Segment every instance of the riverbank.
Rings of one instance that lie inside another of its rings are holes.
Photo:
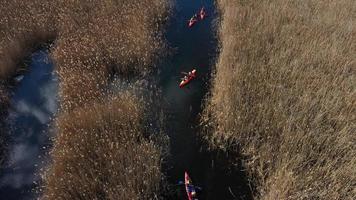
[[[354,143],[355,117],[355,57],[355,36],[356,30],[354,25],[356,4],[352,0],[332,1],[314,1],[307,3],[292,1],[264,1],[260,2],[246,1],[242,2],[218,0],[218,4],[222,17],[219,36],[221,47],[212,84],[211,94],[207,101],[202,122],[205,128],[203,136],[210,144],[212,149],[218,149],[229,153],[232,157],[226,167],[236,169],[241,161],[248,172],[255,199],[352,199],[355,195],[352,184],[355,179],[355,148]]]

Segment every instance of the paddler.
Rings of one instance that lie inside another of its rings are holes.
[[[190,20],[190,23],[192,23],[197,20],[197,14],[195,14],[190,18],[189,22]]]
[[[205,10],[204,7],[202,7],[199,14],[201,20],[203,19],[203,15],[204,17],[206,13],[205,14]]]
[[[194,199],[196,196],[196,190],[194,189],[196,189],[194,185],[191,184],[190,180],[187,181],[188,187],[187,185],[189,193],[191,194]]]
[[[195,186],[192,184],[191,183],[190,179],[189,181],[188,179],[187,185],[189,193],[191,194],[194,199],[197,197],[197,192],[195,191],[202,191],[202,188],[197,186]],[[183,181],[179,181],[177,185],[178,186],[185,186],[185,183]]]

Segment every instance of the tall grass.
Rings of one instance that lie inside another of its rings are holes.
[[[143,130],[141,126],[144,114],[139,102],[134,96],[128,93],[121,93],[116,97],[108,99],[106,104],[96,103],[87,107],[83,107],[76,109],[69,115],[63,115],[57,119],[58,127],[58,135],[55,139],[55,146],[52,153],[53,165],[44,178],[46,182],[43,198],[48,199],[153,199],[159,195],[159,191],[162,175],[160,171],[161,156],[159,147],[145,139],[142,134]]]
[[[130,73],[142,73],[152,67],[163,44],[160,38],[159,25],[167,11],[167,5],[162,1],[111,1],[96,3],[61,4],[65,11],[59,15],[67,20],[59,21],[60,32],[54,47],[53,56],[57,66],[60,83],[61,113],[57,120],[58,134],[52,154],[53,163],[45,180],[43,198],[54,199],[83,198],[94,199],[149,199],[158,198],[161,185],[161,147],[147,138],[143,138],[144,126],[143,118],[145,118],[144,109],[133,95],[122,93],[112,100],[108,96],[108,85],[111,75],[115,73],[124,76]]]
[[[29,54],[33,47],[39,43],[46,42],[55,38],[56,34],[56,26],[53,19],[56,18],[54,10],[56,5],[55,1],[29,1],[31,2],[16,0],[2,0],[0,6],[0,79],[6,79],[13,75],[16,71],[17,67],[28,54]]]
[[[54,59],[57,64],[60,78],[64,79],[72,72],[73,68],[98,72],[98,74],[104,74],[114,70],[121,73],[146,72],[154,63],[164,46],[161,36],[160,26],[167,16],[169,2],[161,0],[151,1],[147,0],[139,1],[115,0],[92,2],[94,1],[36,1],[26,2],[18,0],[13,1],[3,0],[0,7],[0,78],[5,79],[14,74],[19,63],[27,55],[35,44],[56,38],[53,55]],[[80,83],[63,80],[61,89],[64,107],[68,107],[67,98],[71,98],[73,102],[85,94],[74,94],[70,92],[74,87],[81,88]],[[88,91],[86,97],[89,97],[96,93],[105,81],[96,81],[95,86]],[[70,77],[76,80],[80,77]],[[76,72],[81,75],[82,71]]]
[[[107,84],[110,73],[114,72],[123,75],[145,72],[151,68],[161,52],[165,44],[161,39],[160,24],[164,21],[168,11],[168,2],[161,0],[150,1],[150,0],[142,1],[118,1],[92,2],[84,4],[81,2],[74,2],[73,4],[61,3],[60,6],[64,11],[59,14],[59,18],[65,19],[58,22],[59,29],[64,31],[59,34],[53,54],[58,67],[58,71],[61,81],[61,97],[63,109],[70,110],[74,107],[85,104],[100,94]]]
[[[166,19],[169,9],[169,1],[161,0],[132,0],[82,1],[76,0],[62,1],[36,0],[31,2],[16,0],[3,0],[0,5],[0,80],[7,80],[16,73],[19,61],[31,52],[33,45],[53,38],[54,42],[50,49],[59,78],[60,102],[60,109],[55,122],[58,131],[51,154],[53,161],[44,177],[43,197],[47,199],[70,199],[74,198],[93,199],[149,199],[158,198],[161,179],[160,167],[162,147],[148,137],[143,138],[144,130],[144,120],[147,116],[141,103],[135,96],[124,92],[110,97],[109,82],[113,74],[124,76],[131,74],[144,74],[150,70],[163,52],[165,44],[161,37],[161,25]]]
[[[255,187],[255,199],[354,199],[356,195],[355,185],[356,177],[356,81],[355,77],[356,51],[356,2],[352,0],[341,0],[337,1],[327,0],[299,1],[287,0],[239,1],[217,0],[222,17],[219,33],[221,48],[210,98],[207,103],[203,119],[207,131],[205,137],[210,143],[212,147],[229,151],[237,144],[241,152],[251,180]]]

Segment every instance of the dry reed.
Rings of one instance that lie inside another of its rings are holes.
[[[34,1],[6,0],[2,0],[0,6],[0,79],[7,79],[15,73],[18,66],[22,61],[30,52],[35,45],[55,38],[56,34],[56,27],[53,19],[55,19],[54,13],[55,3],[51,1]]]
[[[108,97],[108,85],[110,77],[115,73],[124,76],[130,74],[145,73],[151,69],[163,51],[165,44],[161,37],[161,25],[166,19],[169,9],[169,2],[164,0],[143,0],[137,1],[127,0],[87,1],[72,0],[68,1],[38,1],[2,0],[0,7],[0,79],[5,80],[14,75],[17,70],[18,63],[29,54],[34,45],[49,40],[55,41],[51,47],[52,57],[56,65],[56,69],[60,82],[60,109],[56,122],[58,134],[54,140],[54,147],[51,154],[53,161],[44,177],[44,184],[41,188],[45,199],[71,199],[75,198],[92,199],[149,199],[158,198],[160,184],[162,175],[160,171],[161,153],[162,147],[148,138],[143,138],[144,118],[143,108],[137,98],[127,93],[120,93],[118,97]]]
[[[168,9],[168,2],[161,0],[152,1],[146,0],[144,1],[112,1],[83,4],[81,3],[73,4],[63,3],[64,12],[60,13],[60,18],[65,18],[58,23],[61,31],[58,37],[53,55],[58,67],[58,71],[61,81],[61,91],[62,108],[66,110],[70,110],[74,107],[82,105],[90,101],[98,95],[100,95],[107,84],[109,74],[113,72],[124,75],[128,74],[145,72],[150,69],[153,65],[164,46],[164,42],[161,39],[160,25],[167,15]],[[79,9],[84,12],[74,12]]]
[[[356,89],[355,69],[356,59],[356,2],[352,0],[344,0],[334,1],[330,0],[296,1],[291,0],[261,1],[241,1],[217,0],[222,16],[219,35],[221,44],[221,50],[216,66],[211,95],[208,100],[202,121],[206,128],[205,136],[213,148],[229,150],[237,143],[243,156],[250,178],[256,189],[255,199],[356,199],[355,185],[356,181]]]
[[[44,198],[53,199],[83,198],[94,199],[147,199],[158,198],[162,175],[160,171],[161,149],[156,143],[143,138],[143,109],[133,95],[121,94],[111,102],[106,102],[109,79],[113,72],[122,75],[145,72],[152,66],[161,48],[164,44],[160,38],[159,25],[167,11],[167,5],[163,0],[154,1],[112,1],[82,4],[62,4],[64,12],[60,13],[60,18],[67,19],[58,22],[59,30],[64,30],[59,33],[54,47],[53,56],[58,68],[57,72],[60,78],[61,113],[57,120],[58,133],[52,155],[54,161],[45,180]],[[65,179],[57,179],[62,175]],[[83,159],[78,161],[78,156]]]
[[[162,175],[160,171],[161,155],[158,147],[152,142],[147,141],[142,135],[143,131],[142,126],[143,115],[141,105],[135,97],[128,93],[121,93],[116,97],[109,100],[107,104],[96,103],[93,105],[76,109],[70,115],[63,115],[57,119],[58,127],[58,135],[55,139],[55,146],[52,154],[53,162],[52,166],[46,175],[44,179],[47,183],[44,190],[44,199],[51,199],[152,199],[158,196]]]

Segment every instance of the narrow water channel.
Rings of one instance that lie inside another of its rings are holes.
[[[250,199],[250,190],[243,171],[232,171],[224,168],[228,158],[222,153],[216,152],[209,152],[202,146],[202,142],[198,134],[199,115],[202,110],[203,100],[209,89],[209,85],[212,68],[215,64],[218,49],[217,32],[217,23],[218,17],[216,8],[213,0],[196,1],[188,0],[177,0],[173,12],[174,13],[170,22],[166,35],[169,45],[175,49],[173,55],[163,64],[160,76],[160,84],[165,101],[163,105],[166,116],[167,130],[170,140],[170,156],[166,168],[169,183],[173,186],[174,193],[167,199],[186,199],[184,187],[174,186],[179,181],[184,181],[184,172],[187,171],[195,184],[203,188],[202,192],[198,193],[199,200],[238,199]],[[193,69],[197,70],[197,79],[192,81],[186,88],[179,88],[178,85],[182,76],[181,72],[187,72]],[[201,6],[206,9],[208,16],[205,20],[199,22],[191,28],[187,28],[187,20],[200,10]]]
[[[178,0],[175,5],[172,18],[169,25],[166,35],[169,45],[175,49],[174,54],[162,67],[161,80],[162,93],[166,101],[164,105],[164,109],[167,114],[167,131],[170,138],[170,151],[171,157],[168,164],[168,181],[173,185],[179,181],[184,181],[184,172],[187,171],[195,183],[205,188],[206,179],[205,174],[206,167],[200,149],[197,139],[197,134],[198,115],[201,111],[203,98],[208,90],[208,83],[217,49],[217,41],[215,35],[215,31],[212,26],[216,17],[216,12],[213,0],[203,1]],[[179,88],[178,85],[182,76],[181,72],[187,72],[193,69],[197,69],[197,78],[190,83],[186,88]],[[198,12],[203,5],[206,9],[208,16],[205,20],[200,21],[191,28],[187,26],[188,21],[194,14]],[[183,189],[179,188],[174,197],[169,198],[182,199],[186,197]],[[200,194],[200,197],[205,196],[205,194]]]
[[[15,78],[17,83],[15,86],[11,96],[11,105],[9,109],[9,115],[7,119],[7,123],[10,130],[8,149],[9,155],[4,167],[0,172],[0,197],[5,200],[34,199],[36,194],[33,190],[36,188],[36,182],[40,182],[39,170],[46,164],[46,154],[50,145],[50,122],[57,110],[58,79],[54,72],[54,67],[47,51],[43,50],[38,50],[30,56],[27,68],[29,70],[22,75]]]

